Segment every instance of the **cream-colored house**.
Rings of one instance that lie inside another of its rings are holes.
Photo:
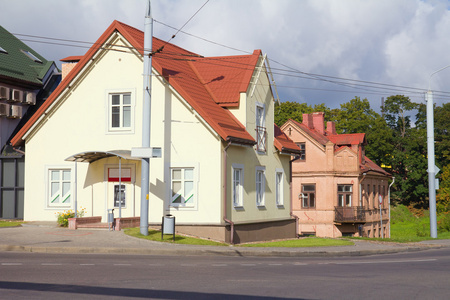
[[[162,215],[170,214],[176,217],[176,230],[180,232],[234,243],[295,236],[295,220],[291,215],[289,184],[289,170],[291,156],[301,151],[274,123],[274,99],[264,56],[259,49],[250,55],[218,57],[203,57],[153,37],[153,50],[163,49],[152,56],[151,119],[151,147],[161,147],[162,157],[150,159],[149,223],[155,225],[161,224]],[[140,216],[141,161],[130,156],[131,149],[142,146],[143,53],[143,32],[115,20],[84,56],[68,58],[62,72],[66,74],[61,84],[33,117],[11,141],[14,146],[24,145],[27,153],[25,168],[25,220],[56,220],[55,213],[73,208],[84,208],[87,216],[102,216],[106,222],[107,209],[115,209],[115,217]]]
[[[298,218],[298,232],[303,235],[314,235],[324,237],[357,236],[376,237],[389,237],[389,208],[388,193],[390,174],[385,171],[365,156],[366,137],[364,133],[348,134],[336,134],[334,122],[328,122],[325,130],[323,111],[311,114],[304,114],[302,124],[290,119],[281,128],[302,150],[302,154],[292,164],[292,206],[293,212]]]

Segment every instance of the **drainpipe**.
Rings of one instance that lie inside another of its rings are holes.
[[[234,246],[234,224],[231,220],[227,219],[227,151],[230,145],[231,145],[231,141],[229,141],[228,145],[224,148],[223,153],[224,157],[223,162],[224,160],[224,166],[223,177],[224,175],[223,182],[224,184],[223,199],[224,206],[223,207],[224,211],[223,216],[224,214],[223,220],[228,223],[229,223],[231,227],[231,232],[230,241]]]
[[[289,181],[290,199],[290,216],[294,218],[295,218],[296,238],[300,237],[299,236],[299,232],[298,228],[299,224],[299,217],[293,213],[293,206],[292,187],[292,163],[297,160],[300,159],[300,156],[296,156],[295,158],[289,161],[290,165]]]
[[[395,181],[395,177],[393,177],[393,181],[392,182],[389,186],[388,191],[388,197],[389,213],[389,238],[391,238],[391,215],[390,198],[390,189],[392,185],[393,185]]]

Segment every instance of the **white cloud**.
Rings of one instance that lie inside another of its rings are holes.
[[[328,0],[276,0],[210,0],[182,30],[197,36],[231,47],[251,52],[255,49],[261,49],[269,55],[274,73],[279,73],[275,69],[285,68],[272,61],[277,61],[301,71],[348,78],[423,88],[427,87],[429,74],[450,63],[447,53],[450,46],[450,14],[445,1],[395,0],[350,0],[346,1]],[[143,30],[146,0],[113,1],[109,0],[73,0],[69,1],[51,0],[22,0],[18,1],[0,0],[0,24],[10,32],[84,41],[94,42],[115,19]],[[395,92],[387,90],[383,93],[374,94],[366,90],[354,90],[350,93],[330,92],[296,88],[288,88],[284,86],[332,90],[343,89],[343,87],[316,81],[275,75],[278,87],[282,100],[306,101],[312,104],[324,102],[332,108],[357,96],[369,99],[376,109],[382,96],[386,97]],[[152,0],[152,14],[155,19],[154,35],[167,41],[176,31],[158,23],[161,22],[180,28],[204,4],[204,0],[186,0],[160,1]],[[179,33],[172,42],[191,51],[206,55],[233,55],[241,53]],[[27,42],[33,48],[48,59],[57,61],[66,56],[84,54],[88,49]],[[439,90],[447,90],[445,83],[450,79],[450,69],[433,76],[432,87]],[[414,100],[421,100],[420,96]]]

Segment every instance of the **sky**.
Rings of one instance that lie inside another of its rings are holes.
[[[375,111],[380,112],[381,98],[399,94],[409,96],[413,102],[424,103],[424,92],[429,88],[434,91],[434,100],[439,106],[450,101],[450,68],[435,72],[450,65],[450,1],[436,0],[229,0],[152,0],[151,5],[154,22],[154,36],[167,41],[175,34],[171,42],[190,51],[206,56],[241,55],[260,49],[267,55],[281,102],[292,101],[314,105],[323,103],[330,108],[336,108],[356,97],[367,98]],[[147,0],[0,0],[0,25],[15,35],[48,60],[53,60],[60,66],[60,59],[74,55],[83,55],[88,49],[89,43],[94,43],[115,19],[143,31]]]

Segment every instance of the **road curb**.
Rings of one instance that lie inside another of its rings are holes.
[[[337,256],[342,257],[347,256],[366,256],[384,254],[391,254],[405,252],[415,252],[430,249],[438,249],[443,247],[441,245],[410,247],[405,247],[393,249],[357,250],[331,251],[309,251],[302,249],[302,251],[288,250],[269,250],[237,249],[188,249],[190,248],[170,249],[166,248],[156,249],[127,248],[87,247],[45,247],[31,246],[9,245],[0,245],[0,252],[21,252],[44,253],[67,254],[120,254],[124,255],[183,256],[229,256],[252,257],[324,257]]]

